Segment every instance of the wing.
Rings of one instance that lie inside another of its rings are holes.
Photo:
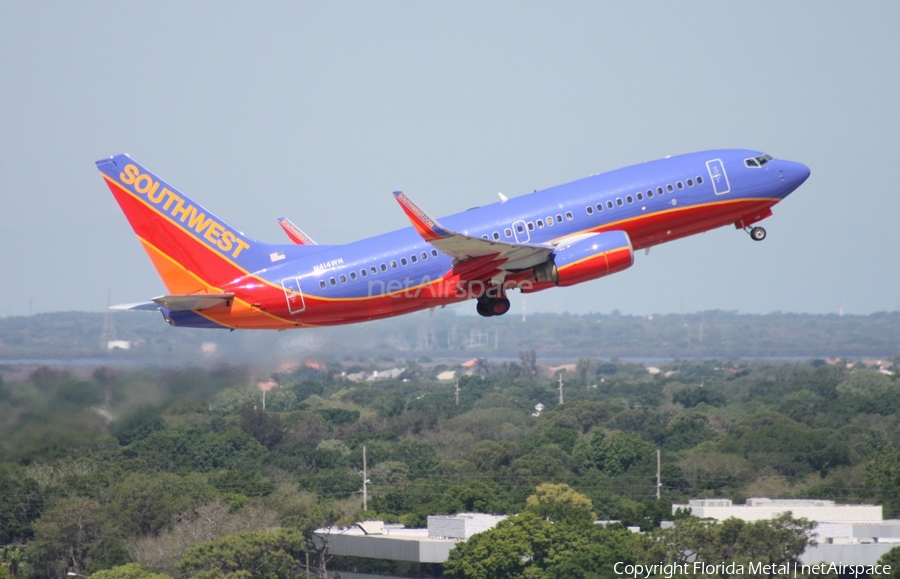
[[[454,259],[453,268],[448,274],[449,277],[457,277],[460,282],[489,281],[500,283],[511,278],[516,278],[519,273],[526,272],[530,273],[532,268],[547,261],[555,248],[545,244],[521,244],[487,240],[458,233],[445,228],[416,205],[403,192],[395,192],[394,195],[414,227],[423,239]]]

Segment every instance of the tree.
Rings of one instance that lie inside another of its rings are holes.
[[[268,579],[286,579],[299,576],[303,569],[302,564],[305,540],[301,533],[292,529],[282,529],[274,532],[266,531],[244,531],[222,537],[196,546],[188,550],[178,564],[179,571],[198,579],[211,579],[264,577]]]
[[[885,579],[896,579],[900,578],[900,547],[894,547],[881,557],[878,562],[879,565],[891,565],[891,573],[888,575],[884,575]]]
[[[35,524],[35,536],[33,541],[29,543],[27,550],[27,559],[39,573],[58,575],[68,569],[78,573],[84,572],[90,559],[93,548],[104,535],[105,522],[101,505],[90,499],[79,497],[62,499],[56,506],[46,511]]]
[[[240,428],[246,433],[253,437],[261,444],[270,450],[276,447],[283,439],[285,431],[285,426],[281,417],[277,414],[270,413],[248,402],[240,407]]]
[[[37,483],[26,475],[25,469],[17,466],[5,466],[0,466],[0,545],[18,542],[22,542],[31,536],[31,523],[40,516],[43,503],[43,498]]]
[[[607,473],[612,476],[622,474],[639,462],[648,460],[654,456],[654,448],[652,444],[644,440],[637,434],[616,433],[607,439],[603,430],[596,427],[587,440],[579,441],[573,450],[573,457],[580,461],[584,469],[596,468]]]
[[[177,515],[193,509],[207,501],[215,494],[215,490],[206,483],[202,475],[192,474],[185,477],[163,472],[164,473],[134,473],[128,476],[117,485],[114,498],[107,507],[111,517],[116,520],[125,536],[154,535],[171,526]]]
[[[542,517],[552,521],[574,523],[591,522],[595,516],[592,510],[593,506],[591,500],[583,494],[577,492],[566,484],[559,484],[545,483],[536,487],[536,494],[529,496],[526,500],[527,509]]]
[[[528,511],[502,521],[492,529],[475,535],[452,549],[444,568],[445,575],[453,579],[525,579],[535,577],[559,579],[614,577],[613,569],[616,562],[634,563],[640,553],[641,542],[638,536],[623,529],[608,529],[583,521],[579,523],[562,522],[554,523],[541,518],[535,513]]]
[[[170,575],[155,573],[149,571],[136,563],[130,563],[109,569],[96,572],[90,575],[90,579],[172,579]]]
[[[673,528],[658,530],[648,534],[644,537],[645,553],[644,561],[650,564],[660,561],[687,563],[695,560],[706,561],[726,561],[744,565],[746,574],[749,562],[767,565],[794,565],[807,547],[816,543],[808,538],[815,523],[802,519],[795,519],[787,512],[773,519],[748,522],[734,518],[721,522],[693,517],[677,518]]]
[[[214,540],[226,535],[242,531],[257,531],[278,526],[278,517],[275,512],[253,505],[246,506],[234,513],[225,502],[218,499],[199,507],[192,512],[183,512],[176,517],[177,521],[171,529],[162,531],[156,536],[148,535],[132,540],[129,545],[129,550],[134,560],[145,567],[173,575],[177,574],[176,565],[188,549],[201,543]]]

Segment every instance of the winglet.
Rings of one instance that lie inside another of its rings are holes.
[[[426,242],[430,242],[452,236],[454,234],[443,227],[414,203],[407,196],[400,191],[392,193],[404,211],[414,227]]]
[[[316,245],[315,241],[307,235],[295,225],[286,217],[280,217],[277,221],[292,242],[298,245]]]

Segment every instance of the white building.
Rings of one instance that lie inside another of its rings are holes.
[[[672,505],[673,510],[689,508],[693,515],[702,518],[711,518],[721,521],[732,517],[749,522],[772,519],[788,511],[794,518],[804,518],[816,523],[812,536],[818,544],[807,549],[801,557],[801,563],[808,564],[840,562],[846,565],[870,565],[876,563],[881,556],[891,549],[900,545],[900,520],[883,520],[881,505],[851,505],[837,504],[829,500],[776,500],[765,498],[752,498],[744,505],[734,505],[730,499],[710,499],[692,500],[686,505]]]
[[[346,528],[322,528],[315,532],[321,540],[329,540],[329,554],[336,555],[425,563],[445,563],[453,546],[477,533],[491,529],[507,516],[471,513],[464,514],[429,516],[427,529],[410,529],[400,525],[386,524],[380,521],[368,521]]]

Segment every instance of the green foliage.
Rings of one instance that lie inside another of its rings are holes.
[[[804,519],[795,519],[786,513],[774,519],[748,522],[733,518],[720,523],[712,520],[687,517],[676,519],[674,527],[648,534],[644,539],[645,551],[644,561],[648,564],[663,561],[684,563],[695,559],[710,562],[728,561],[747,566],[750,561],[770,565],[795,564],[808,545],[813,544],[807,537],[815,524]]]
[[[583,469],[596,468],[611,475],[616,475],[624,473],[640,462],[652,460],[655,456],[655,447],[635,434],[616,433],[607,438],[602,429],[594,429],[587,441],[580,441],[573,451],[573,455],[580,463]]]
[[[327,423],[333,426],[342,426],[351,424],[359,420],[360,415],[359,411],[353,410],[347,410],[339,408],[329,408],[315,411],[325,419]]]
[[[240,408],[240,428],[255,439],[262,445],[270,450],[277,446],[284,438],[285,430],[284,422],[280,415],[270,413],[247,402]]]
[[[184,573],[198,579],[240,578],[263,577],[267,579],[286,579],[299,576],[302,570],[302,556],[307,542],[302,534],[292,529],[283,529],[275,532],[263,531],[244,531],[201,544],[188,550],[178,564],[178,568]]]
[[[17,466],[0,464],[0,545],[22,542],[31,537],[31,524],[40,516],[44,500],[41,492],[36,482],[26,476],[25,469]]]
[[[237,428],[230,428],[220,432],[188,427],[177,427],[154,432],[145,438],[134,443],[126,449],[126,456],[142,460],[148,467],[161,470],[173,471],[186,469],[204,472],[221,469],[256,469],[267,455],[266,449],[256,439]]]
[[[545,483],[536,487],[535,494],[528,497],[526,501],[527,509],[541,517],[559,523],[582,524],[590,524],[595,517],[591,500],[584,495],[575,491],[566,484],[557,484]]]
[[[800,496],[883,502],[886,516],[900,516],[900,424],[895,421],[898,378],[844,365],[720,361],[657,362],[664,372],[652,375],[640,364],[581,358],[576,374],[567,378],[565,405],[554,406],[557,385],[551,378],[525,372],[532,362],[527,356],[511,363],[479,362],[477,376],[461,376],[459,406],[451,384],[433,382],[426,362],[394,362],[410,371],[411,380],[360,385],[332,380],[335,364],[317,380],[313,375],[277,376],[277,382],[294,385],[274,388],[284,400],[262,412],[254,377],[236,368],[122,371],[98,370],[89,378],[45,368],[16,383],[2,382],[0,434],[0,540],[27,543],[21,576],[56,576],[72,567],[84,574],[129,563],[131,555],[145,570],[164,571],[171,575],[241,573],[236,563],[227,571],[209,558],[196,570],[176,569],[176,562],[201,541],[279,526],[296,530],[306,538],[315,527],[353,520],[361,505],[363,450],[366,446],[370,512],[363,515],[422,527],[428,515],[473,511],[518,515],[499,536],[500,546],[481,543],[481,555],[464,564],[477,576],[591,577],[605,576],[607,562],[645,557],[634,535],[588,524],[593,514],[657,533],[660,520],[670,517],[671,503],[697,497],[743,497],[762,489],[774,498]],[[662,548],[697,535],[745,553],[775,551],[765,535],[791,545],[794,537],[777,529],[729,525],[717,529],[698,528],[660,540]],[[662,500],[656,501],[656,451],[662,449]],[[622,317],[602,324],[613,335],[623,331]],[[165,562],[151,563],[149,553],[165,553]],[[540,416],[532,416],[537,401],[549,406]],[[565,336],[560,327],[547,329],[548,335]],[[238,552],[221,544],[218,554]]]
[[[740,455],[751,459],[758,464],[771,467],[781,474],[792,477],[802,476],[815,471],[826,473],[829,469],[842,465],[850,464],[850,453],[845,443],[830,430],[824,429],[814,429],[796,422],[778,413],[762,411],[746,417],[734,426],[730,435],[719,445],[722,451]]]
[[[107,507],[124,535],[139,535],[156,534],[174,523],[176,515],[187,512],[208,501],[215,495],[215,491],[200,474],[191,474],[184,476],[164,472],[150,473],[129,474],[117,485],[114,496]]]
[[[104,552],[101,544],[108,531],[109,525],[104,515],[102,506],[94,500],[78,497],[73,497],[62,500],[53,507],[45,511],[39,520],[34,523],[35,539],[28,544],[26,555],[31,566],[38,574],[56,576],[65,573],[68,567],[79,573],[86,570],[94,557],[95,551]]]
[[[127,564],[96,572],[90,575],[90,579],[171,579],[171,576],[152,572],[145,569],[137,563],[129,563]]]
[[[900,547],[894,547],[882,556],[878,561],[878,565],[888,565],[892,568],[890,574],[880,575],[886,579],[896,579],[900,578]]]
[[[607,529],[589,522],[580,524],[552,523],[531,512],[525,512],[502,521],[493,529],[478,534],[453,548],[444,567],[445,574],[452,579],[525,579],[529,577],[567,578],[611,577],[615,562],[634,563],[639,552],[638,536],[623,530]]]
[[[725,405],[727,401],[726,397],[723,393],[714,391],[708,388],[700,387],[694,388],[687,388],[674,394],[672,399],[674,403],[683,405],[686,408],[692,408],[701,404],[705,404],[717,407]]]
[[[126,446],[132,443],[145,438],[154,432],[165,429],[166,425],[165,421],[162,416],[162,412],[160,408],[152,406],[149,406],[140,408],[113,426],[111,433],[119,442],[121,445]]]

